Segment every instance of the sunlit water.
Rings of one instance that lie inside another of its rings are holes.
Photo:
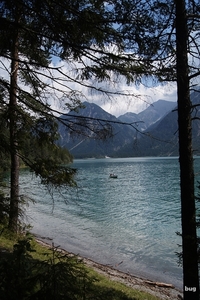
[[[22,192],[33,198],[37,203],[30,204],[27,210],[28,220],[33,227],[32,231],[42,236],[53,238],[54,243],[72,252],[92,259],[101,263],[111,265],[120,270],[144,277],[174,284],[177,288],[182,288],[182,270],[178,263],[176,252],[180,252],[181,238],[175,233],[181,231],[180,208],[179,167],[178,158],[137,158],[115,159],[99,159],[75,160],[73,167],[78,168],[77,181],[79,188],[75,190],[66,190],[61,192],[55,191],[53,200],[51,196],[30,173],[24,171],[21,175]],[[195,173],[200,165],[200,159],[195,159]],[[111,172],[117,173],[118,179],[108,178]]]

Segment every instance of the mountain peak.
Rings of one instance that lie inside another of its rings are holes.
[[[59,126],[60,139],[59,144],[64,147],[68,148],[75,158],[98,157],[103,157],[107,156],[112,157],[149,156],[169,156],[178,154],[178,137],[176,133],[178,128],[177,118],[176,103],[160,99],[138,114],[128,112],[118,118],[110,114],[94,103],[84,102],[85,109],[81,108],[78,113],[72,112],[68,115],[63,116],[62,122]],[[113,136],[109,139],[99,140],[93,133],[87,132],[84,136],[83,127],[87,130],[90,125],[92,129],[102,129],[98,127],[105,124],[108,128],[112,127]],[[200,149],[200,133],[199,124],[193,120],[193,145],[195,149]],[[191,102],[200,104],[200,93],[193,93],[191,95]],[[136,123],[137,129],[114,121],[119,121],[130,124]],[[148,136],[140,133],[145,130],[148,130]],[[79,125],[78,116],[84,116],[81,120]],[[194,112],[200,116],[200,110]],[[106,120],[115,122],[106,124]],[[63,125],[64,118],[66,118],[66,125]],[[77,128],[80,134],[77,136]]]
[[[165,100],[160,99],[152,104],[143,111],[139,113],[138,114],[129,112],[125,114],[118,117],[118,119],[122,121],[123,122],[132,123],[137,122],[141,122],[139,126],[139,129],[143,131],[144,130],[148,128],[151,124],[153,124],[162,118],[174,108],[176,104],[172,102]]]

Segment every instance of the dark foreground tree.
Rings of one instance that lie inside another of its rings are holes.
[[[195,108],[192,104],[190,98],[191,90],[195,88],[193,80],[200,75],[199,62],[199,41],[200,19],[200,6],[199,1],[172,0],[162,1],[157,0],[150,3],[144,2],[144,10],[149,6],[155,25],[155,32],[151,32],[146,39],[146,44],[139,44],[140,52],[152,65],[152,74],[163,81],[177,81],[178,115],[179,147],[180,171],[181,205],[182,233],[183,284],[184,299],[190,300],[195,299],[199,299],[199,278],[198,269],[196,219],[195,199],[194,176],[192,138],[192,112]],[[134,33],[131,22],[130,21],[126,35],[130,40],[130,32]],[[151,41],[157,46],[154,48]],[[135,48],[135,42],[131,46]],[[140,29],[137,34],[141,34]]]
[[[179,139],[179,150],[180,172],[181,200],[182,231],[183,271],[183,279],[184,299],[193,300],[199,300],[199,286],[198,265],[196,217],[195,198],[194,177],[193,160],[192,137],[192,116],[191,118],[192,104],[190,98],[190,81],[189,74],[188,51],[188,30],[185,0],[176,0],[176,46],[177,68],[177,84],[178,106],[178,117]]]
[[[137,9],[137,3],[131,2],[131,7],[126,0],[124,4],[119,1],[110,1],[109,5],[103,1],[94,1],[90,0],[80,1],[63,0],[58,2],[53,0],[36,1],[16,0],[9,0],[0,2],[0,38],[1,46],[0,53],[1,59],[0,63],[4,72],[0,80],[0,85],[4,95],[1,100],[1,104],[7,112],[7,123],[9,130],[9,146],[11,169],[10,175],[11,181],[9,227],[16,232],[19,212],[19,158],[28,163],[28,158],[21,154],[28,152],[22,150],[23,144],[20,138],[22,123],[25,127],[31,124],[31,117],[44,118],[52,120],[56,118],[53,110],[49,104],[53,101],[63,103],[69,109],[74,109],[79,106],[83,97],[81,87],[88,87],[96,91],[106,93],[106,90],[93,84],[94,80],[98,82],[105,80],[115,80],[114,74],[125,76],[129,82],[134,80],[143,73],[148,73],[149,64],[138,58],[138,53],[132,54],[128,53],[129,46],[126,42],[127,38],[120,26],[130,21],[126,17],[126,11],[130,17],[132,9]],[[74,172],[67,168],[65,170],[69,176],[64,176],[64,170],[48,159],[39,159],[35,157],[35,161],[29,161],[30,168],[38,175],[45,178],[45,183],[60,184],[53,175],[57,173],[57,178],[66,178],[65,184],[70,183]],[[152,24],[145,25],[145,22],[140,22],[144,19],[141,15],[142,9],[142,4],[139,11],[134,17],[136,26],[147,28]],[[53,61],[58,59],[66,62],[68,71],[63,71],[62,67],[54,67]],[[51,135],[44,127],[40,130],[45,136]],[[139,43],[144,40],[144,36],[138,39],[137,33],[134,38]],[[79,89],[75,90],[72,85],[79,84]],[[121,16],[121,7],[124,11],[124,16]],[[55,144],[55,139],[48,142]],[[28,112],[30,117],[25,117]],[[64,183],[64,179],[60,183]]]

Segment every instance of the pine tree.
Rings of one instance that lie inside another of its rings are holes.
[[[49,105],[50,101],[63,101],[68,109],[74,109],[81,104],[82,91],[71,89],[70,84],[75,82],[80,86],[86,86],[99,92],[107,92],[91,84],[87,85],[88,80],[95,80],[99,82],[112,79],[113,74],[126,76],[129,82],[148,70],[148,63],[136,60],[135,53],[131,55],[125,51],[126,47],[124,32],[120,27],[123,22],[127,22],[120,14],[121,4],[112,0],[109,5],[102,1],[61,1],[47,0],[41,1],[9,0],[0,2],[0,22],[1,30],[0,34],[1,48],[0,53],[2,65],[7,73],[0,81],[1,87],[5,94],[2,101],[7,108],[7,122],[9,129],[9,146],[11,166],[11,184],[10,205],[9,226],[11,230],[17,231],[19,208],[19,158],[25,161],[36,174],[41,177],[43,182],[47,184],[73,184],[73,179],[74,170],[67,168],[63,169],[53,160],[35,157],[31,160],[22,147],[22,125],[26,127],[35,125],[31,120],[35,115],[38,120],[43,119],[44,128],[40,128],[40,135],[47,136],[51,134],[44,129],[46,125],[55,124],[56,113]],[[54,67],[52,63],[56,58],[65,61],[72,69],[74,75],[64,73],[62,68]],[[55,145],[56,136],[52,134],[53,141],[48,140],[46,147]],[[38,148],[42,145],[37,142]],[[127,6],[128,13],[131,8]],[[38,137],[41,143],[42,138]]]
[[[188,30],[185,1],[183,0],[176,0],[176,37],[177,77],[178,107],[179,148],[180,174],[181,198],[182,233],[182,246],[183,251],[182,255],[183,261],[183,291],[185,300],[199,300],[199,286],[197,241],[196,216],[195,200],[194,177],[193,157],[192,140],[192,118],[191,114],[192,108],[192,104],[190,98],[190,82],[188,56]]]

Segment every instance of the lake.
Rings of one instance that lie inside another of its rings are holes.
[[[122,271],[154,280],[162,281],[173,284],[178,288],[182,289],[182,269],[178,264],[178,259],[176,252],[180,251],[181,238],[175,232],[181,232],[180,204],[179,169],[178,158],[107,158],[103,159],[89,159],[75,160],[72,166],[78,169],[77,177],[78,188],[59,191],[55,191],[53,196],[27,171],[22,172],[20,178],[22,189],[21,193],[27,194],[35,200],[35,204],[30,203],[27,209],[28,221],[33,227],[32,231],[42,236],[51,238],[54,243],[67,250],[74,253],[114,267]],[[195,171],[197,180],[200,166],[200,158],[195,158]],[[118,179],[109,178],[109,173],[117,173]]]

